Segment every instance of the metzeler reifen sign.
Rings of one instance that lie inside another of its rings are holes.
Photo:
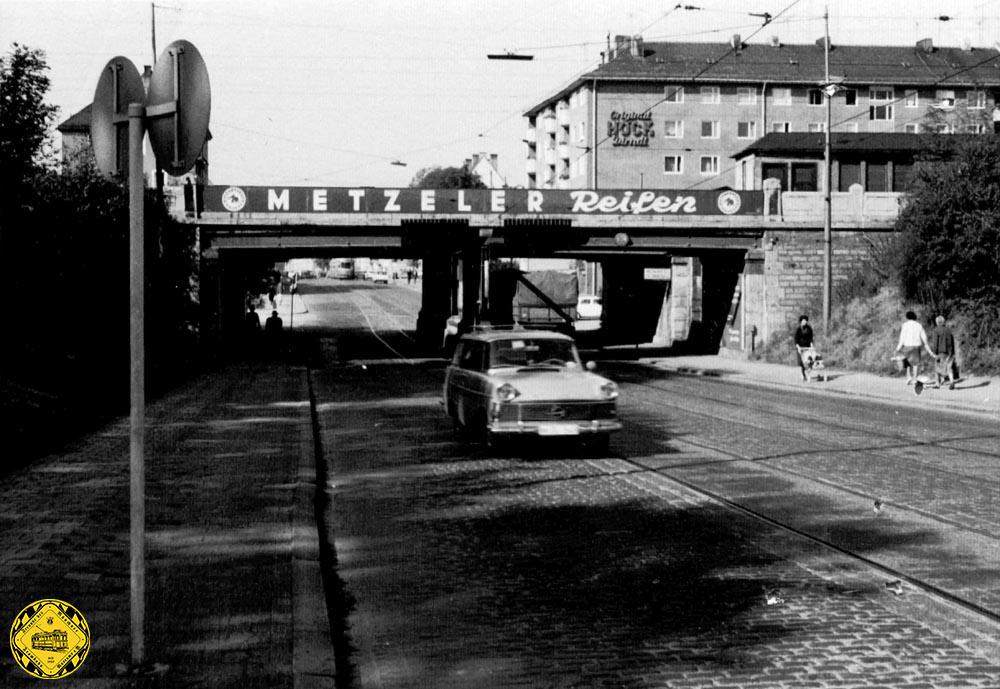
[[[683,216],[688,215],[752,215],[763,213],[761,192],[724,190],[591,190],[483,189],[441,190],[404,188],[400,189],[361,187],[357,188],[232,186],[208,186],[204,192],[204,212],[253,213],[329,213],[434,214],[457,215],[470,214],[562,214]]]

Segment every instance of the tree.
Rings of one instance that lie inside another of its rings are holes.
[[[421,169],[416,174],[410,184],[410,188],[433,189],[487,189],[486,185],[466,167],[442,167],[436,166]]]
[[[29,49],[16,43],[8,56],[0,56],[0,176],[5,192],[12,191],[8,185],[23,183],[25,179],[38,170],[42,162],[43,146],[48,139],[51,125],[57,111],[56,107],[43,103],[50,84],[47,74],[48,69],[43,51]]]
[[[911,187],[909,200],[899,216],[896,227],[901,234],[899,276],[905,296],[929,307],[935,312],[961,312],[978,325],[971,334],[978,347],[994,348],[1000,345],[1000,327],[996,315],[1000,306],[1000,286],[996,277],[1000,272],[1000,138],[992,136],[933,137],[947,143],[950,155],[940,158],[932,164],[919,167]]]

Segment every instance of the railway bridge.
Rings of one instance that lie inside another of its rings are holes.
[[[823,193],[770,191],[626,189],[606,190],[347,188],[219,185],[175,190],[172,216],[199,229],[204,334],[223,342],[241,323],[247,274],[262,263],[305,257],[327,258],[356,256],[422,259],[424,270],[418,332],[429,348],[439,343],[445,320],[463,303],[463,319],[469,323],[504,311],[488,268],[494,259],[517,257],[574,257],[602,267],[604,305],[603,330],[611,344],[656,341],[694,351],[714,351],[720,347],[745,354],[790,324],[822,285],[824,205]],[[834,281],[845,280],[879,234],[892,232],[902,195],[855,190],[831,195]]]

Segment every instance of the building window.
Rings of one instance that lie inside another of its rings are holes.
[[[704,86],[700,88],[701,102],[703,104],[717,104],[721,102],[721,91],[719,86]]]
[[[986,130],[984,123],[973,123],[964,125],[963,129],[965,133],[972,134],[984,134]]]
[[[684,89],[680,86],[666,86],[665,89],[664,102],[671,103],[684,103]]]
[[[701,156],[700,161],[700,172],[704,175],[713,175],[718,174],[719,168],[719,156]]]
[[[664,138],[683,138],[683,121],[678,120],[674,121],[664,121]]]
[[[756,90],[752,87],[737,87],[737,104],[742,105],[752,105],[756,104]]]
[[[848,89],[844,91],[845,103],[846,106],[857,106],[857,91],[854,89]]]
[[[783,133],[787,133],[791,131],[790,122],[782,121],[776,121],[772,123],[772,132]]]
[[[967,109],[974,110],[985,109],[986,105],[986,93],[983,91],[969,91],[967,94]]]
[[[818,190],[818,165],[811,163],[792,163],[792,172],[791,191],[810,191],[814,192]]]
[[[950,123],[940,123],[936,124],[930,124],[926,125],[928,130],[933,133],[942,134],[950,134],[954,133],[954,125]]]
[[[701,121],[701,138],[719,138],[719,121]]]
[[[808,89],[808,104],[812,106],[819,106],[824,104],[824,95],[821,89]]]
[[[883,121],[893,120],[893,109],[892,102],[894,98],[892,89],[873,88],[870,91],[870,120]]]
[[[756,124],[753,120],[748,122],[738,122],[737,127],[737,137],[743,139],[751,139],[756,138]]]
[[[813,133],[826,131],[826,122],[814,122],[808,124],[808,131]]]
[[[935,107],[942,109],[953,109],[955,106],[955,90],[937,90],[935,93],[935,101],[936,99]]]
[[[920,133],[920,127],[919,123],[906,123],[904,127],[905,133],[909,133],[916,134]]]
[[[792,90],[789,88],[775,88],[773,91],[773,103],[776,105],[792,105]]]
[[[683,160],[682,156],[674,155],[669,155],[664,157],[664,174],[682,174],[683,170]]]
[[[859,124],[856,122],[850,122],[846,123],[843,123],[840,131],[846,132],[857,133],[859,130]]]
[[[905,90],[904,101],[906,108],[915,108],[919,106],[919,102],[918,91],[914,90]]]

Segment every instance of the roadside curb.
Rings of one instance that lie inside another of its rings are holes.
[[[301,424],[299,460],[296,479],[295,500],[292,522],[292,608],[293,650],[292,665],[293,687],[305,689],[315,687],[321,689],[334,687],[336,671],[320,558],[319,532],[315,517],[316,475],[316,449],[314,445],[313,420],[311,412]],[[300,374],[308,387],[307,370],[301,369]]]
[[[771,389],[792,390],[820,395],[833,395],[852,398],[862,397],[874,401],[910,408],[926,409],[931,406],[958,413],[967,413],[996,418],[1000,412],[969,402],[936,398],[929,405],[926,397],[922,398],[915,395],[904,397],[891,394],[880,394],[867,390],[847,390],[825,387],[825,383],[786,382],[764,378],[736,368],[703,368],[683,364],[675,366],[667,360],[657,359],[639,360],[647,364],[682,375],[717,378],[730,378],[744,384]],[[844,378],[855,374],[848,371],[828,371],[831,377]],[[879,376],[879,380],[890,386],[897,383],[892,379]]]

